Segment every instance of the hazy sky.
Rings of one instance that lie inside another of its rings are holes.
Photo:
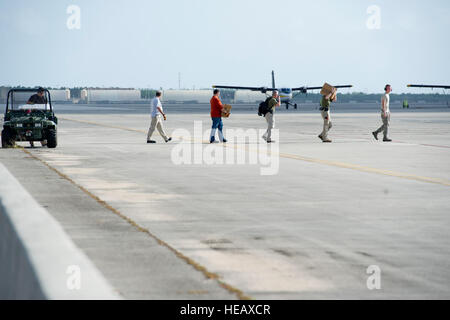
[[[270,85],[270,71],[275,69],[278,86],[294,87],[303,85],[320,86],[326,81],[335,84],[354,84],[354,91],[379,92],[386,83],[392,83],[395,92],[432,92],[428,90],[413,90],[405,88],[407,83],[450,84],[450,32],[450,2],[446,0],[417,1],[413,0],[351,0],[278,1],[254,0],[187,0],[183,1],[115,0],[0,0],[0,85],[53,86],[104,86],[168,88],[178,88],[178,73],[181,72],[182,87],[203,88],[218,84],[259,86]],[[70,4],[80,7],[80,29],[68,29],[67,20],[72,16],[66,12]],[[374,5],[380,9],[380,29],[371,29],[366,25],[377,26],[376,12],[367,13],[368,8]]]

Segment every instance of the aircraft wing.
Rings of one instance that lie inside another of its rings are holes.
[[[245,90],[255,91],[259,91],[265,93],[269,91],[279,90],[277,88],[257,87],[252,87],[232,86],[224,86],[214,85],[213,88],[224,89]],[[297,88],[292,88],[292,91],[299,91],[305,93],[308,91],[313,90],[319,90],[323,88],[321,87],[301,87]],[[354,87],[351,85],[342,85],[338,86],[335,86],[335,88],[347,88]]]
[[[315,90],[319,90],[323,88],[321,87],[300,87],[298,88],[292,88],[292,91],[300,91],[304,93],[306,93],[308,91]],[[337,86],[333,86],[338,89],[341,88],[349,88],[354,87],[351,85],[341,85]]]
[[[415,85],[411,84],[406,87],[419,88],[435,88],[450,89],[450,86],[442,85]]]
[[[224,86],[214,85],[213,88],[224,89],[244,90],[257,91],[263,92],[264,93],[268,91],[271,91],[276,90],[278,89],[263,87],[251,87],[233,86]]]

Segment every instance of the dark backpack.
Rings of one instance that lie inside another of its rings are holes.
[[[271,96],[264,101],[260,103],[258,110],[258,115],[261,116],[265,116],[268,112],[272,111],[269,108],[269,101],[271,100]]]

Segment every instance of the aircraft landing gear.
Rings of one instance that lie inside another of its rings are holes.
[[[294,109],[297,109],[298,108],[297,104],[293,104],[288,102],[286,104],[286,110],[288,110],[290,105],[294,107]]]

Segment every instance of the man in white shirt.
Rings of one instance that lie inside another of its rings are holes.
[[[152,119],[151,121],[151,125],[148,132],[147,139],[147,143],[156,143],[156,141],[152,140],[151,141],[151,137],[154,132],[155,128],[157,128],[161,136],[162,136],[166,143],[172,140],[172,137],[169,138],[164,131],[162,124],[162,116],[165,122],[166,118],[167,119],[162,107],[161,100],[162,93],[158,90],[155,97],[151,103],[151,115]]]
[[[382,131],[384,136],[383,141],[386,142],[391,142],[392,140],[388,138],[388,130],[390,119],[390,110],[389,106],[390,102],[390,97],[389,95],[392,91],[391,85],[386,85],[385,88],[385,93],[382,97],[381,110],[381,116],[383,124],[380,128],[373,132],[372,133],[375,139],[378,140],[378,134]]]

